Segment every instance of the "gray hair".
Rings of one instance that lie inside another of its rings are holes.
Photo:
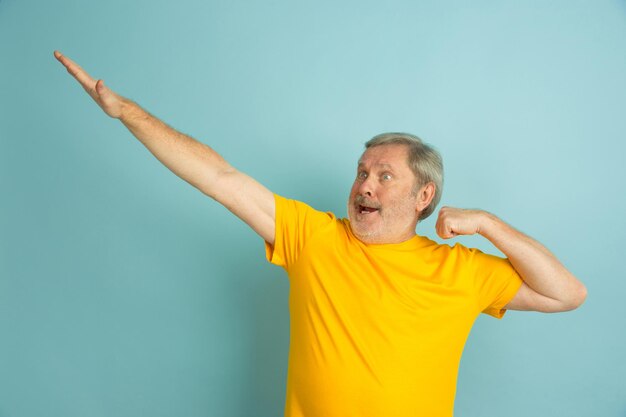
[[[391,132],[377,135],[365,143],[365,148],[367,149],[378,146],[393,144],[403,144],[408,146],[408,165],[413,172],[417,181],[413,191],[416,195],[420,188],[432,181],[435,186],[435,194],[431,202],[425,209],[420,212],[418,220],[423,220],[433,213],[441,198],[443,189],[443,165],[442,158],[439,152],[430,145],[425,143],[417,136],[406,133]]]

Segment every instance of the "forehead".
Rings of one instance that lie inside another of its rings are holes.
[[[403,144],[390,144],[388,145],[381,145],[369,148],[362,155],[358,162],[358,166],[375,167],[398,169],[409,169],[408,162],[408,146]]]

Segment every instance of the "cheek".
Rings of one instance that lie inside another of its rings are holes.
[[[355,184],[354,182],[350,191],[350,199],[352,199],[356,196],[358,188],[358,185],[355,181]]]

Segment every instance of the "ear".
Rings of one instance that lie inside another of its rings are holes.
[[[423,211],[431,202],[435,195],[436,189],[434,182],[430,182],[425,185],[421,187],[416,197],[416,208],[418,212]]]

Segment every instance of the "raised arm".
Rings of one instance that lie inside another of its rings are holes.
[[[96,80],[69,58],[55,50],[54,55],[109,117],[119,119],[138,140],[161,162],[175,174],[205,194],[219,202],[244,221],[268,243],[273,244],[275,236],[275,205],[273,193],[249,176],[235,169],[210,147],[194,139],[175,130],[143,109],[137,104],[117,94],[107,87],[102,80]]]

